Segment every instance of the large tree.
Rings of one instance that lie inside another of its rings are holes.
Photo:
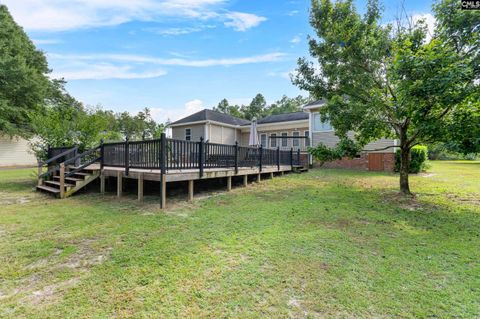
[[[462,12],[457,2],[450,6],[449,19],[456,21],[446,26],[439,10],[435,11],[438,23],[432,38],[428,40],[427,27],[423,20],[399,19],[393,24],[384,24],[381,19],[381,12],[378,2],[374,0],[368,1],[366,13],[360,16],[351,0],[336,1],[324,0],[312,0],[310,22],[316,33],[309,41],[310,53],[314,61],[299,59],[298,73],[293,82],[316,98],[327,98],[327,103],[321,110],[322,118],[330,120],[340,138],[346,140],[348,132],[355,131],[355,143],[361,146],[381,137],[392,137],[398,139],[401,153],[400,189],[403,194],[410,194],[408,172],[411,148],[420,143],[441,140],[452,121],[452,116],[470,107],[468,101],[478,89],[479,70],[478,65],[478,31],[480,14],[473,12]],[[464,48],[448,38],[458,36],[458,41],[468,41]],[[453,0],[440,2],[453,4]]]
[[[268,107],[268,114],[273,115],[286,113],[297,112],[302,111],[302,107],[311,100],[300,95],[294,98],[290,98],[285,95],[283,95],[281,99],[277,101],[273,104]]]
[[[263,95],[259,93],[252,100],[250,104],[246,106],[242,106],[241,112],[242,111],[243,113],[245,118],[249,120],[251,120],[255,118],[258,119],[268,114],[266,98]]]
[[[219,112],[237,117],[242,118],[244,117],[244,115],[241,111],[241,107],[238,105],[230,105],[227,99],[225,99],[225,98],[221,100],[217,106],[213,108],[214,111],[218,111]]]
[[[31,136],[32,132],[32,115],[41,110],[43,106],[51,85],[47,75],[49,71],[46,59],[43,53],[35,48],[34,44],[30,40],[21,27],[15,23],[6,6],[0,4],[0,134],[12,136],[17,135],[27,137]]]

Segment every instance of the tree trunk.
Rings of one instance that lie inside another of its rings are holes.
[[[409,185],[409,175],[410,153],[410,149],[408,148],[404,148],[406,149],[401,149],[401,155],[400,176],[400,192],[405,195],[411,195],[411,193]]]
[[[400,138],[401,161],[400,164],[400,190],[401,194],[408,195],[412,194],[410,190],[409,183],[409,176],[410,156],[410,152],[411,148],[408,146],[407,142],[406,129],[401,131]]]

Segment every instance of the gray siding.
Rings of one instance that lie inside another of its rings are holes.
[[[329,132],[312,132],[312,146],[315,146],[321,143],[329,147],[334,147],[339,142],[339,138],[335,135],[333,131]],[[382,139],[377,140],[366,145],[364,149],[367,150],[371,150],[383,148],[389,146],[394,146],[394,139],[386,139],[382,138]],[[377,152],[388,153],[394,152],[394,148],[389,148],[389,149],[377,151]],[[349,137],[353,139],[354,134],[349,132]]]
[[[185,129],[190,128],[191,130],[191,140],[194,141],[199,141],[200,137],[204,137],[204,129],[205,125],[203,124],[197,124],[195,125],[191,125],[175,127],[172,128],[172,138],[175,139],[181,140],[185,140]]]

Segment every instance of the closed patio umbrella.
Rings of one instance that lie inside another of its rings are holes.
[[[254,118],[251,123],[250,133],[249,140],[249,146],[258,146],[259,144],[257,129],[257,126],[256,119]]]

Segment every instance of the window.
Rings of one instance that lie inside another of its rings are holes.
[[[305,145],[303,146],[307,147],[310,146],[310,140],[309,131],[304,131],[304,137],[305,135],[304,143]]]
[[[277,134],[271,134],[270,143],[271,148],[276,148],[277,146],[277,140],[276,138]]]
[[[293,147],[299,147],[299,138],[293,138]],[[299,131],[295,131],[294,133],[293,131],[293,137],[298,137],[300,136],[300,132]]]
[[[185,131],[185,140],[190,141],[191,139],[191,128],[186,128]]]
[[[286,138],[288,135],[288,133],[281,133],[282,139],[281,146],[283,147],[287,147],[288,145],[288,139]]]
[[[260,142],[262,146],[263,147],[267,147],[267,134],[261,134],[260,137]]]
[[[314,131],[321,132],[323,132],[332,131],[333,129],[329,121],[322,122],[321,119],[320,114],[318,113],[314,113],[313,116],[313,125]]]

